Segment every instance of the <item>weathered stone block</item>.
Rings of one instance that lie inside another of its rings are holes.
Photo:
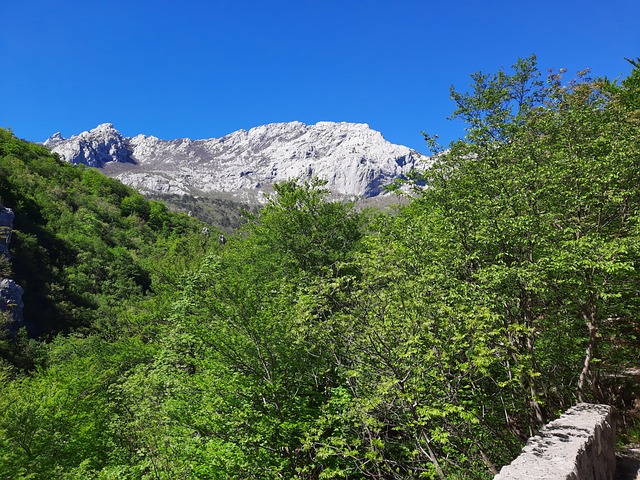
[[[558,419],[546,425],[539,434],[529,439],[521,454],[510,464],[502,468],[494,480],[519,480],[523,479],[556,480],[613,480],[615,473],[615,425],[611,406],[581,403],[571,408]]]

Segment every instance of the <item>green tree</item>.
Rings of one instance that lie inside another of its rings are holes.
[[[546,415],[569,405],[575,397],[582,399],[600,395],[594,360],[605,369],[616,369],[616,364],[601,364],[604,352],[616,350],[616,343],[600,343],[599,328],[617,328],[635,321],[632,312],[638,299],[630,286],[637,282],[637,236],[638,190],[633,179],[639,167],[637,126],[626,99],[635,96],[633,81],[617,85],[604,79],[589,79],[586,71],[565,85],[560,74],[550,74],[545,84],[540,81],[534,57],[516,62],[513,74],[475,75],[471,94],[452,93],[457,105],[453,118],[461,118],[469,125],[467,137],[440,154],[424,178],[429,187],[420,194],[427,209],[437,205],[466,259],[458,276],[482,287],[493,299],[495,312],[500,316],[510,351],[503,363],[527,392],[536,421],[542,424]],[[584,391],[587,384],[591,385],[592,393]]]
[[[349,251],[361,235],[360,218],[355,212],[352,205],[335,201],[326,201],[329,191],[323,188],[325,181],[316,178],[299,185],[293,180],[274,185],[276,194],[253,220],[251,231],[255,241],[283,255],[284,261],[293,263],[294,267],[304,271],[316,273],[323,268],[335,266]]]

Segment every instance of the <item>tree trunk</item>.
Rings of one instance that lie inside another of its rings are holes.
[[[427,455],[430,460],[434,466],[437,474],[442,480],[445,480],[446,478],[440,466],[436,456],[430,446],[430,441],[428,437],[425,432],[421,432],[424,439],[427,450]]]
[[[543,413],[542,409],[537,399],[539,395],[535,381],[534,377],[530,376],[529,380],[528,378],[530,389],[530,404],[534,411],[537,420],[540,426],[541,425],[545,424],[545,417]],[[532,338],[527,341],[532,342]]]
[[[532,301],[529,295],[527,293],[523,301],[524,311],[524,316],[525,324],[530,331],[526,337],[526,351],[528,352],[530,359],[530,367],[533,371],[527,380],[530,388],[530,403],[536,417],[537,422],[541,425],[545,424],[545,417],[538,401],[539,395],[535,380],[533,373],[537,371],[537,365],[535,351],[535,342],[533,337],[535,329],[534,322],[534,314],[532,310]]]
[[[589,307],[589,311],[583,313],[583,318],[585,319],[589,333],[589,338],[585,352],[585,356],[582,370],[579,377],[577,386],[579,402],[585,402],[584,392],[585,384],[589,379],[592,383],[592,389],[596,390],[597,385],[593,385],[594,381],[590,367],[597,344],[597,335],[596,308],[594,302]]]

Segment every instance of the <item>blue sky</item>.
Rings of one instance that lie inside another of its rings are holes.
[[[0,127],[10,127],[18,137],[40,142],[59,130],[67,137],[109,121],[127,137],[142,133],[166,139],[219,137],[241,128],[247,129],[266,123],[298,120],[310,124],[319,121],[343,121],[367,123],[390,141],[426,151],[420,131],[439,134],[443,144],[464,134],[462,124],[446,120],[454,107],[448,96],[450,84],[464,91],[474,71],[493,72],[535,52],[541,70],[565,67],[571,73],[591,66],[594,75],[612,78],[628,75],[632,67],[623,59],[640,57],[640,0],[535,0],[446,0],[265,0],[157,1],[137,0],[0,0]]]

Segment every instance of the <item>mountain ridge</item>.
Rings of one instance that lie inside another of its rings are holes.
[[[248,201],[261,199],[270,191],[273,183],[297,178],[302,180],[315,176],[327,180],[327,188],[335,194],[350,197],[374,197],[385,193],[384,186],[416,169],[424,168],[429,158],[407,147],[390,143],[382,135],[365,124],[342,122],[319,122],[310,126],[298,121],[263,125],[247,130],[238,130],[222,137],[197,140],[186,138],[162,140],[157,137],[140,134],[133,137],[124,137],[111,123],[104,123],[93,129],[65,139],[59,132],[53,135],[43,143],[68,162],[104,169],[105,173],[147,194],[200,195],[223,193]]]

